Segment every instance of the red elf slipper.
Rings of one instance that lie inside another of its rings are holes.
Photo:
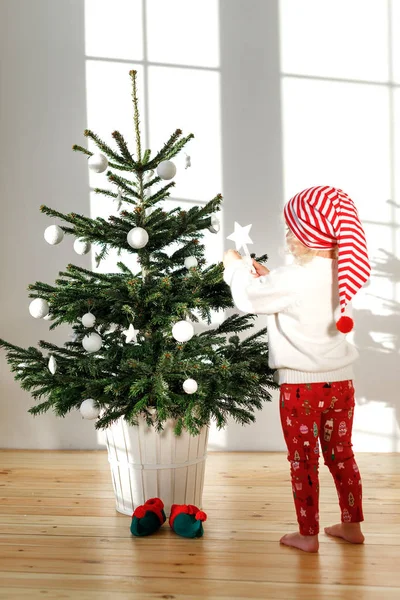
[[[144,536],[149,535],[157,531],[166,520],[166,516],[164,512],[164,503],[158,498],[153,498],[146,501],[144,505],[141,505],[136,508],[132,516],[132,520],[130,530],[134,536]]]
[[[207,515],[202,511],[193,505],[179,505],[173,504],[171,507],[171,513],[169,519],[169,523],[174,532],[181,536],[189,538],[202,537],[204,532],[202,523],[207,520]]]

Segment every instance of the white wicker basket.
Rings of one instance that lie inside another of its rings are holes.
[[[170,420],[164,426],[164,431],[158,433],[154,428],[147,425],[144,419],[140,418],[138,426],[130,426],[122,418],[105,431],[117,511],[131,516],[136,507],[152,497],[159,497],[164,503],[167,516],[173,503],[180,504],[193,504],[201,509],[209,427],[204,427],[198,436],[191,436],[185,431],[178,437],[173,434],[174,421]]]

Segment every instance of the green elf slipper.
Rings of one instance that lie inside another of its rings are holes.
[[[179,505],[173,504],[171,507],[171,513],[169,519],[169,523],[174,532],[181,536],[189,538],[202,537],[204,532],[202,523],[207,520],[207,515],[202,511],[193,505]]]
[[[144,505],[141,505],[136,508],[132,516],[132,520],[130,530],[134,536],[146,536],[156,532],[166,520],[166,516],[164,512],[164,503],[158,498],[153,498],[146,501]]]

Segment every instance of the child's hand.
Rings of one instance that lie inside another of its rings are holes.
[[[253,274],[253,277],[257,278],[258,277],[269,274],[270,272],[271,271],[264,266],[259,263],[254,259],[253,260],[253,265],[256,271],[257,272]]]
[[[223,263],[225,268],[235,260],[242,260],[242,256],[237,251],[230,249],[224,253]]]

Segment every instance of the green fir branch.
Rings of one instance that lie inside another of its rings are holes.
[[[126,142],[122,134],[118,131],[113,131],[112,136],[115,140],[120,150],[122,155],[129,164],[131,164],[134,169],[138,168],[130,152]]]
[[[109,181],[116,184],[116,185],[135,198],[141,200],[141,196],[133,189],[129,185],[136,185],[132,183],[134,182],[129,181],[124,178],[113,173],[109,171],[107,174]]]
[[[143,188],[146,189],[155,185],[163,181],[161,177],[156,176],[143,185]]]
[[[139,110],[138,107],[137,86],[136,82],[137,72],[136,70],[130,70],[129,74],[131,78],[132,90],[132,98],[134,110],[134,124],[136,140],[136,144],[137,162],[141,163],[142,159],[141,154],[140,124]]]
[[[96,194],[100,194],[113,199],[114,200],[118,197],[118,193],[113,192],[110,190],[108,190],[100,188],[95,188],[94,191]],[[131,204],[136,205],[137,203],[133,200],[121,194],[121,197],[122,201]]]
[[[132,167],[127,165],[126,166],[118,163],[113,163],[109,161],[108,163],[109,167],[120,170],[125,171],[132,171]],[[74,144],[71,148],[75,151],[80,152],[88,156],[88,157],[93,156],[94,153],[83,147],[79,145]]]
[[[86,148],[76,144],[75,143],[72,147],[73,151],[75,151],[83,153],[90,157],[91,156],[94,154]]]
[[[161,162],[166,159],[167,154],[174,146],[179,139],[183,132],[178,128],[170,137],[163,147],[151,161],[147,163],[146,167],[146,171],[155,169],[159,164]]]
[[[150,149],[146,149],[143,156],[142,163],[144,165],[146,165],[150,159],[151,151]]]
[[[144,206],[148,207],[152,206],[160,201],[165,199],[169,197],[170,195],[171,194],[167,191],[170,189],[176,186],[175,182],[171,182],[159,190],[154,194],[150,196],[144,200]]]
[[[112,159],[116,161],[124,166],[132,166],[125,163],[127,163],[126,159],[118,154],[109,147],[104,141],[100,139],[98,135],[87,128],[84,132],[84,136],[94,141],[98,148],[105,154]]]
[[[166,152],[164,160],[169,160],[175,157],[186,145],[190,140],[194,138],[194,134],[189,134],[189,135],[181,140],[176,144],[167,152]]]
[[[108,248],[107,244],[103,244],[102,247],[101,251],[98,253],[97,252],[95,259],[97,269],[98,268],[102,260],[103,260],[107,257],[108,253]]]

